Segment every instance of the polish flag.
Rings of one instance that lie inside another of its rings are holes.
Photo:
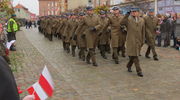
[[[48,97],[41,87],[39,83],[37,82],[29,88],[26,90],[28,91],[30,95],[34,95],[35,96],[35,100],[46,100]]]
[[[53,94],[54,88],[54,83],[52,79],[51,75],[48,70],[46,66],[44,67],[46,68],[44,68],[42,73],[39,79],[39,83],[42,88],[46,93],[50,98]]]

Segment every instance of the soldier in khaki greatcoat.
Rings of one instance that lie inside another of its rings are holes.
[[[84,19],[84,21],[82,25],[85,25],[87,27],[84,33],[86,40],[86,44],[88,49],[88,53],[86,57],[86,61],[89,65],[90,64],[90,60],[92,60],[93,66],[98,66],[96,60],[95,53],[95,49],[97,45],[98,35],[98,31],[100,27],[98,26],[100,26],[98,22],[99,22],[98,19],[99,19],[98,16],[94,15],[93,12],[93,8],[91,7],[87,7],[86,10],[87,10],[87,14]]]
[[[86,41],[84,33],[87,27],[84,25],[83,26],[84,22],[85,13],[81,12],[80,14],[79,12],[79,16],[77,22],[78,20],[78,26],[75,32],[75,34],[77,38],[77,44],[79,48],[80,49],[78,54],[80,59],[83,59],[81,60],[85,61],[85,55],[86,45]]]
[[[123,18],[123,17],[124,16],[120,15],[120,11],[118,7],[114,7],[113,10],[113,14],[109,16],[111,29],[111,46],[113,50],[113,54],[112,58],[113,58],[116,64],[119,64],[118,51],[118,49],[124,47],[125,42],[126,38],[126,34],[123,33],[121,29],[121,25],[120,24]],[[124,57],[125,53],[125,50],[126,49],[122,50],[122,54]]]
[[[132,72],[131,68],[134,63],[136,68],[137,74],[138,76],[143,77],[142,71],[140,65],[138,56],[140,55],[140,51],[143,44],[144,44],[145,38],[145,23],[143,18],[139,17],[139,8],[135,7],[134,6],[131,10],[130,16],[127,15],[123,18],[123,22],[122,20],[121,24],[126,26],[127,28],[127,33],[126,46],[126,50],[127,54],[129,57],[129,61],[127,65],[128,71],[128,72]]]
[[[105,53],[108,52],[106,50],[106,46],[109,45],[110,37],[110,28],[108,27],[110,22],[108,18],[107,19],[107,15],[105,11],[100,11],[100,17],[99,21],[100,25],[99,38],[98,43],[101,55],[104,59],[108,59],[107,58]]]
[[[148,16],[145,16],[144,20],[145,22],[146,32],[145,36],[148,47],[145,55],[147,57],[145,58],[150,58],[150,56],[149,56],[151,49],[152,51],[154,60],[158,61],[156,60],[158,60],[156,51],[155,50],[155,44],[156,32],[158,24],[158,18],[154,16],[154,9],[149,9],[149,11]]]

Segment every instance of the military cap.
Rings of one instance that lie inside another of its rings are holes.
[[[141,8],[134,6],[136,7],[132,7],[131,10],[131,12],[135,11],[139,11],[140,9]]]
[[[154,9],[150,8],[152,9],[149,9],[149,12],[154,12]]]
[[[15,17],[16,17],[16,14],[13,14],[10,16]]]
[[[100,15],[102,15],[106,14],[106,12],[102,10],[100,11]]]
[[[93,10],[93,7],[87,6],[89,7],[86,7],[87,12],[88,11]]]
[[[119,7],[113,7],[112,10],[119,10]]]
[[[79,15],[80,16],[84,16],[86,14],[84,12],[80,12]]]

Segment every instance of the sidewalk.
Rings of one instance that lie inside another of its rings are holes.
[[[26,89],[27,88],[36,82],[37,82],[38,79],[44,67],[46,64],[50,72],[51,73],[55,83],[55,92],[53,96],[50,100],[81,100],[80,96],[79,95],[64,79],[57,71],[41,54],[29,41],[24,34],[24,33],[25,32],[21,31],[17,33],[17,40],[16,44],[17,50],[16,52],[12,52],[11,57],[12,55],[14,60],[16,58],[17,60],[13,62],[17,68],[15,69],[14,73],[17,83],[17,85],[21,87],[22,89]],[[23,93],[22,96],[26,95],[26,93]]]

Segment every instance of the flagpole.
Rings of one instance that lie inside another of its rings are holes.
[[[155,14],[159,13],[158,12],[158,0],[155,0]]]

